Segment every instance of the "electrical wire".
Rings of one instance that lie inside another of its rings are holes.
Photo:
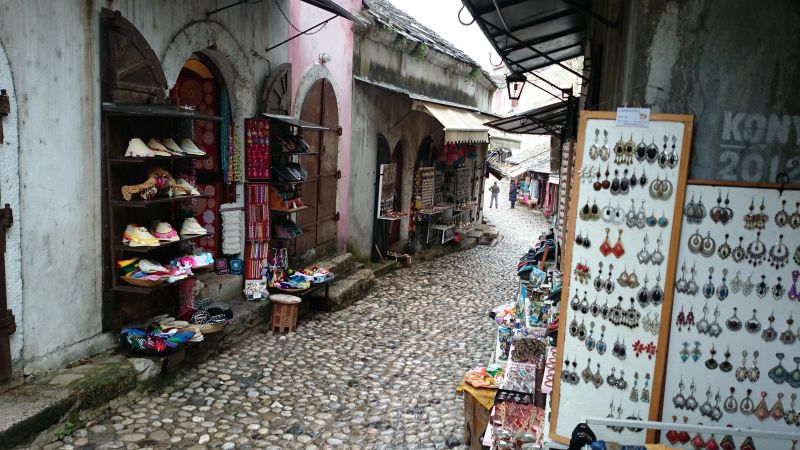
[[[469,26],[473,24],[475,21],[474,17],[473,19],[472,17],[472,21],[468,23],[466,23],[461,19],[461,15],[464,9],[465,9],[465,5],[462,4],[462,6],[457,15],[457,17],[460,23],[465,26]]]
[[[292,29],[293,28],[296,32],[306,35],[313,35],[321,31],[326,28],[327,22],[323,23],[321,27],[316,30],[312,32],[310,31],[303,33],[303,31],[292,23],[287,15],[280,6],[278,0],[274,0],[275,5],[283,17]]]

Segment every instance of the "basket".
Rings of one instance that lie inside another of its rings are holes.
[[[124,281],[129,284],[134,286],[145,287],[155,287],[160,286],[166,284],[166,280],[151,280],[139,279],[128,277],[119,277]]]
[[[204,335],[216,333],[221,331],[225,328],[225,324],[204,324],[200,325],[194,324],[189,326],[195,326],[199,328],[200,332]]]

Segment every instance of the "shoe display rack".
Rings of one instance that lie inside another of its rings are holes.
[[[569,230],[562,267],[564,274],[560,304],[556,382],[553,391],[550,438],[566,444],[574,427],[584,417],[609,417],[636,420],[654,420],[659,418],[669,335],[673,288],[681,231],[680,217],[683,208],[692,134],[693,116],[653,114],[644,127],[635,127],[617,122],[615,112],[590,111],[581,115],[572,187]],[[638,444],[653,442],[656,436],[641,427],[595,429],[598,439]]]
[[[179,207],[196,199],[211,197],[197,193],[193,195],[170,195],[166,183],[171,183],[182,165],[191,164],[193,160],[206,158],[205,155],[124,156],[131,139],[140,138],[145,142],[150,138],[159,139],[169,137],[178,142],[183,138],[191,138],[184,133],[192,128],[185,125],[193,120],[205,120],[220,121],[220,117],[207,115],[174,106],[154,104],[128,104],[102,103],[102,148],[104,191],[104,226],[103,233],[107,248],[105,260],[104,290],[110,293],[104,297],[104,309],[113,306],[115,311],[120,307],[113,301],[131,295],[147,295],[171,285],[167,282],[156,286],[135,286],[122,281],[117,275],[117,261],[137,257],[141,257],[163,262],[185,254],[190,250],[186,243],[203,235],[180,235],[178,240],[162,242],[157,246],[145,246],[133,247],[122,242],[123,233],[130,223],[146,227],[157,221],[169,222],[179,231],[184,218],[190,217]],[[130,196],[130,188],[123,192],[123,186],[137,187]],[[150,186],[144,196],[142,186]],[[104,320],[109,320],[108,315],[104,314]],[[123,194],[131,199],[126,200]]]
[[[800,191],[783,187],[745,186],[740,183],[728,186],[698,185],[690,181],[683,207],[683,222],[677,259],[678,267],[675,282],[669,348],[667,356],[663,413],[660,419],[665,423],[680,418],[678,423],[721,425],[785,432],[800,433],[800,307]],[[754,438],[756,448],[786,448],[785,443],[764,436]]]

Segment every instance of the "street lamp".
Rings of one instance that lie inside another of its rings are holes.
[[[511,72],[506,78],[507,87],[508,91],[508,95],[511,100],[519,100],[524,86],[527,81],[527,77],[523,74],[518,72]]]

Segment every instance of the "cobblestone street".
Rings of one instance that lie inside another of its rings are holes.
[[[174,383],[119,407],[47,448],[81,449],[148,448],[397,449],[463,448],[463,401],[454,390],[465,369],[489,362],[493,346],[494,328],[486,313],[490,307],[515,295],[514,267],[520,255],[546,226],[543,216],[520,207],[509,209],[506,184],[500,192],[500,209],[486,209],[487,219],[497,227],[502,237],[497,247],[484,246],[398,271],[379,279],[374,290],[352,307],[333,313],[319,313],[298,325],[297,332],[284,336],[268,332],[255,334],[233,348],[191,370],[184,371]]]

